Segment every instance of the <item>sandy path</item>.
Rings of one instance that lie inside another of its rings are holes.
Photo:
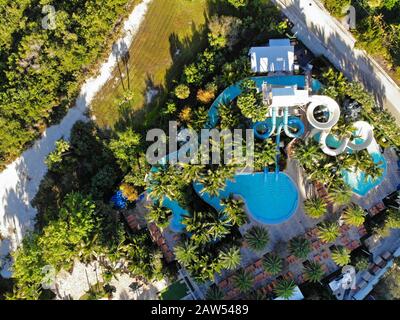
[[[36,141],[33,147],[25,151],[19,158],[9,165],[0,175],[0,239],[5,238],[0,244],[0,269],[2,258],[17,247],[26,231],[33,227],[33,220],[37,211],[29,204],[38,191],[39,185],[47,170],[44,161],[46,157],[54,148],[56,141],[62,137],[69,138],[71,128],[76,121],[87,119],[84,115],[92,100],[111,76],[113,70],[116,65],[118,55],[128,50],[144,18],[151,0],[144,0],[135,7],[125,22],[123,29],[123,37],[116,42],[110,55],[100,68],[98,75],[87,80],[82,87],[75,106],[71,108],[60,124],[47,128],[40,140]],[[10,276],[8,270],[2,270],[1,275]]]

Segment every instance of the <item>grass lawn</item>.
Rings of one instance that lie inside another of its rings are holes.
[[[160,299],[163,300],[179,300],[185,297],[189,292],[189,291],[186,285],[183,281],[179,281],[175,282],[171,285],[160,292]]]
[[[114,71],[113,76],[96,97],[92,104],[92,112],[98,124],[103,127],[113,127],[121,119],[126,121],[127,114],[131,119],[129,124],[134,125],[142,124],[147,120],[146,99],[146,94],[149,88],[158,89],[160,93],[165,86],[170,85],[174,79],[180,77],[183,65],[192,59],[193,55],[197,53],[202,47],[204,42],[203,31],[208,12],[207,0],[153,0],[129,51],[129,59],[126,64],[120,60],[119,66]],[[119,102],[128,94],[131,100],[128,106],[121,107]],[[123,77],[121,83],[121,74],[129,74],[129,77]]]

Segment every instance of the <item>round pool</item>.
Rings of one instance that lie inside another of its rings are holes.
[[[263,224],[279,224],[289,219],[297,210],[299,200],[297,187],[291,178],[283,172],[277,173],[265,173],[243,174],[236,175],[234,181],[228,181],[226,188],[220,192],[219,197],[212,197],[206,193],[201,194],[202,184],[197,184],[194,186],[201,198],[218,210],[222,210],[223,208],[220,203],[220,199],[228,197],[232,194],[241,197],[244,201],[247,213],[253,219]]]

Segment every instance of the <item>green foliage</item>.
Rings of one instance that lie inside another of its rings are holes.
[[[355,262],[355,267],[357,271],[362,271],[367,269],[369,265],[369,258],[365,256],[360,256],[362,257],[357,258]]]
[[[284,299],[290,299],[294,293],[296,286],[295,282],[292,280],[280,280],[274,290],[275,294],[279,297],[283,298]]]
[[[234,176],[235,172],[235,167],[231,166],[219,166],[215,168],[207,170],[207,173],[202,177],[200,181],[203,186],[202,193],[207,193],[213,196],[218,196],[220,191],[224,189],[228,180],[232,180]]]
[[[249,80],[244,80],[241,84],[242,94],[238,97],[237,102],[238,107],[241,111],[244,117],[252,120],[253,122],[265,120],[268,112],[268,106],[264,105],[262,101],[262,93],[257,93],[255,81],[247,79]]]
[[[363,208],[357,205],[352,205],[347,208],[343,217],[345,223],[349,225],[358,227],[364,224],[366,213]]]
[[[346,205],[350,203],[351,202],[352,194],[353,194],[352,190],[348,185],[344,183],[341,183],[337,186],[335,186],[329,189],[329,197],[331,201],[338,205]]]
[[[121,132],[117,132],[117,136],[110,140],[109,147],[117,161],[121,169],[126,172],[136,164],[138,160],[138,156],[141,150],[141,136],[130,128],[125,131]]]
[[[263,262],[263,266],[266,272],[267,272],[272,275],[277,275],[282,271],[283,267],[283,262],[281,258],[274,254],[267,254],[264,258]]]
[[[36,232],[24,238],[24,244],[14,254],[13,275],[16,281],[15,291],[14,294],[17,299],[35,299],[39,298],[41,290],[41,282],[44,277],[42,270],[44,266],[49,265],[57,271],[63,269],[70,270],[75,259],[83,261],[88,261],[91,259],[93,252],[99,252],[107,253],[114,243],[112,240],[114,236],[108,235],[108,246],[103,246],[101,233],[106,230],[102,224],[101,216],[96,213],[96,205],[90,198],[78,193],[71,193],[66,197],[60,210],[58,218],[49,222],[43,229],[41,233]]]
[[[340,17],[344,15],[344,9],[346,9],[351,3],[351,1],[349,0],[324,0],[323,2],[327,10],[333,15],[337,17]]]
[[[387,217],[385,222],[385,226],[389,228],[396,229],[400,229],[400,209],[398,209],[390,208],[387,214]]]
[[[206,300],[213,300],[217,301],[219,300],[223,300],[224,296],[224,294],[221,289],[217,286],[215,285],[213,285],[207,290],[206,295]]]
[[[313,197],[304,201],[304,209],[307,215],[315,219],[321,218],[323,216],[327,213],[327,205],[325,201],[322,198],[318,197]]]
[[[186,241],[175,247],[175,253],[177,261],[186,267],[190,266],[190,264],[195,263],[197,260],[197,252],[198,246],[196,245],[192,242]]]
[[[312,260],[306,268],[305,274],[307,279],[312,282],[320,282],[322,279],[324,275],[324,271],[321,264],[313,261]]]
[[[49,154],[46,158],[45,162],[48,167],[49,170],[53,171],[62,170],[62,168],[60,168],[60,163],[62,162],[63,156],[65,153],[69,151],[71,146],[69,142],[62,139],[61,139],[57,141],[56,140],[55,149],[55,150]]]
[[[272,139],[267,139],[261,142],[256,142],[255,146],[254,155],[254,162],[255,168],[257,171],[261,171],[265,168],[269,166],[275,165],[277,150],[275,142],[274,143]]]
[[[233,279],[236,288],[242,293],[248,293],[252,290],[253,286],[253,275],[247,272],[242,269],[240,269],[235,275]]]
[[[184,217],[183,222],[186,226],[186,231],[190,233],[192,240],[196,243],[204,245],[211,241],[215,241],[219,239],[223,238],[230,233],[231,223],[225,219],[222,213],[206,212],[195,212],[190,216]]]
[[[174,92],[177,98],[184,100],[188,98],[190,94],[190,89],[187,85],[183,84],[181,84],[176,87]]]
[[[158,227],[162,229],[167,227],[169,224],[169,219],[172,215],[172,211],[168,208],[161,206],[157,204],[154,204],[148,208],[149,210],[147,216],[147,220],[150,222],[154,222]]]
[[[265,228],[261,226],[253,226],[245,233],[244,237],[248,244],[250,249],[256,251],[256,252],[263,251],[267,245],[269,241],[269,237],[268,230]]]
[[[242,22],[239,18],[228,16],[213,16],[210,20],[208,26],[210,30],[209,37],[209,42],[212,47],[221,48],[227,47],[231,48],[238,42],[240,34],[242,30],[241,28]]]
[[[399,258],[395,258],[394,264],[377,285],[372,293],[377,299],[382,300],[396,300],[400,299],[400,267]]]
[[[79,5],[63,0],[54,2],[33,0],[23,0],[18,2],[3,0],[0,6],[0,18],[2,22],[0,29],[0,132],[2,139],[0,146],[0,169],[19,154],[33,139],[37,138],[46,126],[64,113],[67,108],[74,102],[79,90],[79,85],[92,69],[112,40],[118,18],[125,14],[124,10],[128,0],[89,0]],[[51,4],[55,6],[56,12],[56,28],[52,30],[43,29],[41,25],[44,15],[41,11],[43,4]]]
[[[234,225],[240,226],[248,222],[248,218],[246,213],[245,213],[243,200],[239,199],[236,199],[231,196],[227,198],[221,200],[221,204],[223,207],[223,212],[227,217],[230,222]]]
[[[236,8],[238,8],[246,6],[248,4],[248,0],[227,0],[230,4]]]
[[[236,247],[232,247],[227,249],[220,252],[219,255],[219,260],[222,267],[223,268],[229,270],[234,270],[240,266],[241,257],[240,252],[240,248]]]
[[[303,237],[296,237],[292,239],[291,239],[289,243],[289,250],[291,254],[300,259],[305,259],[311,251],[311,245],[310,241]]]
[[[351,260],[350,254],[350,250],[345,247],[338,247],[333,250],[332,251],[332,259],[336,264],[340,266],[344,266],[350,263],[350,258]]]
[[[339,225],[335,222],[327,222],[320,224],[318,227],[318,235],[319,239],[327,243],[332,242],[336,240],[340,233]]]

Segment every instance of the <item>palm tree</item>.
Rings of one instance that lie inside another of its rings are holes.
[[[378,179],[383,175],[384,171],[383,167],[382,166],[382,162],[376,163],[371,159],[372,160],[367,163],[366,163],[363,170],[365,174],[365,176],[370,178],[372,181],[376,181]]]
[[[299,161],[300,165],[307,170],[314,170],[325,157],[325,155],[321,152],[319,144],[309,140],[309,142],[299,142],[296,146],[294,150],[294,158]]]
[[[160,228],[166,228],[169,224],[169,218],[172,214],[172,211],[168,208],[160,206],[160,205],[155,204],[153,205],[148,207],[149,211],[146,217],[148,221],[149,222],[153,222]]]
[[[255,145],[255,149],[254,156],[255,154],[254,163],[255,167],[259,170],[274,164],[276,160],[276,156],[277,152],[276,145],[271,139],[267,139],[261,143],[256,143]]]
[[[234,199],[231,195],[229,198],[225,198],[221,200],[221,204],[223,207],[223,213],[227,216],[228,220],[232,223],[232,225],[240,226],[248,222],[248,218],[246,213],[245,212],[243,207],[244,205],[243,200],[239,199]]]
[[[198,260],[198,246],[191,241],[188,240],[176,246],[174,250],[177,261],[183,265],[184,266],[188,266],[194,263]]]
[[[200,164],[181,163],[179,164],[182,168],[182,177],[186,184],[187,183],[191,183],[195,181],[200,181],[203,175],[205,170],[205,166]]]
[[[305,259],[311,251],[311,246],[310,241],[303,237],[295,237],[289,241],[289,250],[291,254],[300,259]]]
[[[200,193],[207,193],[211,196],[218,197],[220,190],[223,190],[226,186],[227,180],[232,180],[234,176],[235,172],[234,167],[228,166],[219,166],[213,170],[209,169],[206,175],[202,176],[201,181],[203,188]]]
[[[236,287],[240,292],[245,294],[250,292],[252,290],[253,286],[253,276],[249,273],[245,272],[242,268],[236,274],[233,279],[234,283]]]
[[[309,265],[304,269],[306,269],[305,274],[307,279],[312,282],[320,282],[324,275],[324,271],[321,264],[318,263],[314,261],[311,261]]]
[[[345,247],[336,247],[332,252],[332,259],[336,264],[340,266],[344,266],[350,263],[351,258],[350,255],[350,250]]]
[[[269,235],[267,229],[261,226],[254,226],[248,230],[244,236],[244,237],[248,243],[249,247],[254,251],[261,251],[265,248],[269,241]]]
[[[224,296],[224,294],[218,286],[214,285],[213,285],[209,287],[206,293],[206,297],[205,295],[206,300],[212,300],[216,301],[219,300],[223,300]]]
[[[284,279],[284,280],[279,281],[277,285],[274,290],[274,291],[277,296],[287,300],[291,298],[293,296],[296,286],[295,282],[292,280],[288,280]]]
[[[319,239],[326,243],[333,242],[336,240],[340,233],[339,225],[335,222],[328,222],[321,224],[318,228],[318,235]]]
[[[352,196],[353,193],[351,188],[346,184],[342,183],[338,184],[340,185],[330,188],[329,193],[329,197],[331,201],[339,205],[346,205],[350,203]]]
[[[176,168],[172,166],[167,167],[161,166],[157,170],[152,172],[148,181],[148,185],[149,193],[150,197],[159,201],[162,203],[164,197],[168,197],[170,200],[174,200],[178,199],[181,195],[180,189],[182,188],[182,180],[179,173]]]
[[[320,218],[327,213],[327,206],[326,202],[322,199],[318,197],[313,197],[304,201],[304,209],[307,215],[311,217],[316,219]]]
[[[351,205],[353,206],[349,206],[345,211],[345,215],[344,213],[343,218],[346,224],[358,227],[364,224],[365,218],[366,213],[363,208],[357,205]]]
[[[230,229],[232,225],[230,221],[224,217],[223,212],[219,212],[215,215],[211,213],[209,214],[211,218],[208,222],[204,223],[205,230],[204,228],[201,232],[207,232],[213,241],[214,240],[221,239],[223,238],[230,233]]]
[[[269,254],[264,257],[263,264],[265,271],[272,275],[278,275],[282,270],[283,266],[282,259],[277,256],[278,255],[273,254]]]
[[[241,257],[240,253],[240,249],[236,247],[232,247],[227,250],[219,252],[219,260],[222,267],[222,268],[230,270],[234,270],[240,265]]]

